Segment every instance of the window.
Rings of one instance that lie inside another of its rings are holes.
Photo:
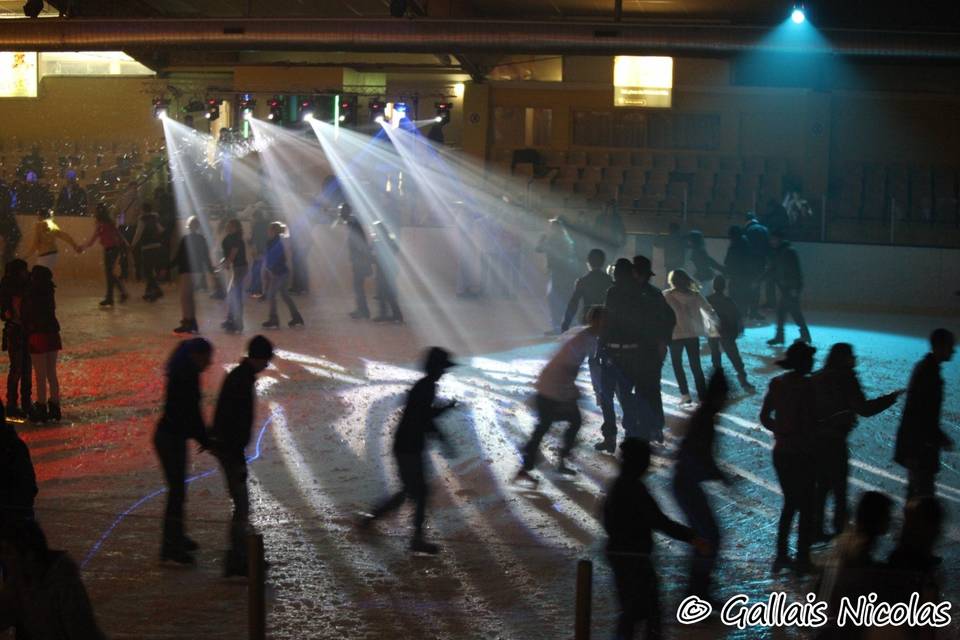
[[[155,75],[152,70],[138,62],[122,51],[107,51],[99,52],[92,51],[88,52],[44,52],[39,55],[39,67],[40,77],[52,75],[87,76],[131,75],[140,76],[151,76]]]

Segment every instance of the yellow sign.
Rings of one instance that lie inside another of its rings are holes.
[[[37,52],[0,52],[0,97],[19,97],[34,98],[38,96]]]
[[[673,64],[673,57],[635,56],[615,56],[614,61],[614,106],[627,107],[645,107],[668,108],[672,106]]]

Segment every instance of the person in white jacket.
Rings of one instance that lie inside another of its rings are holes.
[[[697,391],[698,399],[702,399],[706,391],[706,384],[700,361],[700,337],[709,335],[717,329],[718,319],[714,309],[700,293],[699,286],[685,271],[678,269],[670,272],[668,276],[669,288],[664,291],[664,298],[675,313],[676,321],[669,349],[675,375],[683,404],[691,404],[691,398],[682,360],[683,351],[686,351]]]

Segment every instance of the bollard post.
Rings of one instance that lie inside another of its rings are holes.
[[[266,636],[265,570],[265,565],[263,535],[258,534],[249,534],[247,538],[248,570],[248,623],[250,640],[265,640]]]
[[[577,566],[576,591],[575,618],[575,640],[590,640],[591,630],[592,598],[592,561],[584,559],[580,559]]]

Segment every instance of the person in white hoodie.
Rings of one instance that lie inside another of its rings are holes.
[[[676,320],[669,349],[675,375],[683,404],[691,404],[691,398],[686,376],[683,368],[682,355],[686,351],[697,391],[698,399],[702,399],[706,391],[706,384],[700,361],[700,338],[715,330],[719,321],[713,308],[701,294],[697,283],[685,271],[678,269],[670,272],[668,276],[669,288],[664,291],[664,298],[675,313]]]

